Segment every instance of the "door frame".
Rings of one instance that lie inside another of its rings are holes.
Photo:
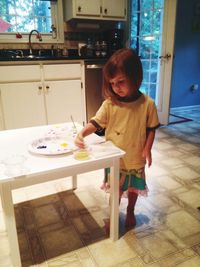
[[[172,75],[173,67],[174,49],[175,27],[176,22],[176,18],[177,0],[165,0],[164,7],[163,26],[161,52],[160,56],[164,58],[160,58],[160,73],[158,90],[156,94],[156,101],[158,112],[159,120],[161,124],[166,125],[169,123],[169,117],[170,101],[171,89]],[[167,59],[165,57],[168,53],[171,57]]]

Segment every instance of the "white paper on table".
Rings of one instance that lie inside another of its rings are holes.
[[[89,146],[90,152],[95,158],[98,158],[108,155],[119,153],[120,149],[118,147],[114,146],[112,142],[110,141],[105,141],[107,142],[92,144]]]

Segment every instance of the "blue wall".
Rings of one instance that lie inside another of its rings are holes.
[[[175,40],[174,55],[175,55],[173,66],[171,96],[170,108],[176,107],[200,105],[200,1],[194,0],[178,0],[177,11],[176,25]],[[196,17],[199,21],[199,30],[194,32],[193,28],[193,21]],[[192,84],[198,84],[199,87],[198,90],[193,93],[189,90]],[[197,12],[196,4],[198,1],[199,7]]]

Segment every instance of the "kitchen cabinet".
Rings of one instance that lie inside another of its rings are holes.
[[[82,88],[82,66],[79,62],[73,64],[43,64],[23,66],[0,66],[0,71],[2,74],[0,80],[1,107],[3,122],[3,129],[9,129],[27,127],[46,124],[52,124],[65,122],[70,120],[71,114],[76,122],[77,121],[82,124],[85,122],[84,93],[84,88]]]
[[[111,20],[115,21],[115,20],[119,21],[119,20],[123,21],[127,19],[127,0],[114,0],[116,1],[110,0],[65,0],[64,3],[64,10],[65,18],[67,21],[75,18],[78,19],[86,19],[107,20]]]
[[[44,106],[44,97],[41,84],[37,82],[26,82],[24,83],[12,83],[0,84],[1,96],[2,108],[3,112],[4,126],[5,129],[9,129],[29,127],[33,126],[46,124],[46,116]]]
[[[50,81],[44,85],[46,89],[45,97],[47,112],[47,123],[50,124],[58,123],[63,122],[70,121],[72,116],[75,121],[81,122],[82,125],[84,120],[82,117],[83,112],[82,107],[82,98],[81,81],[79,80],[73,80],[69,81]]]

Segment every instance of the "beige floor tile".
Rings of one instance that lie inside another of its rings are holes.
[[[179,179],[184,180],[186,180],[191,181],[191,180],[199,177],[199,173],[195,172],[195,171],[188,167],[183,167],[181,168],[173,169],[172,172],[172,174],[176,175]]]
[[[5,256],[1,257],[0,255],[0,267],[13,267],[10,256]]]
[[[10,249],[8,241],[7,233],[3,232],[1,232],[0,235],[1,244],[0,247],[0,258],[8,256],[10,253]]]
[[[86,173],[84,173],[80,175],[78,175],[78,185],[79,187],[88,186],[89,183],[92,186],[99,188],[103,180],[104,176],[104,170],[102,169],[100,170],[94,171]]]
[[[157,151],[158,150],[153,150],[153,156],[152,154],[153,160],[153,162],[159,160],[161,158],[163,158],[163,154]]]
[[[154,206],[160,209],[162,209],[166,211],[169,207],[173,205],[173,203],[170,199],[170,198],[165,196],[165,195],[158,194],[155,196],[150,196],[149,195],[148,200],[152,205],[153,206]]]
[[[146,168],[146,175],[148,180],[148,177],[152,177],[157,176],[166,175],[168,171],[165,169],[161,167],[159,167],[159,163],[157,163],[155,162],[150,168]]]
[[[200,265],[200,257],[198,256],[194,256],[196,257],[193,257],[187,260],[186,261],[176,265],[176,267],[199,267]]]
[[[163,161],[162,160],[162,164],[163,164],[167,167],[171,168],[183,166],[184,164],[184,163],[181,159],[170,157],[172,158],[166,159]]]
[[[81,264],[79,260],[78,256],[75,251],[71,253],[66,253],[62,255],[57,257],[50,260],[48,260],[48,267],[66,267],[64,266],[68,267],[72,266],[73,267],[81,267]]]
[[[188,246],[192,246],[192,247],[197,245],[199,244],[200,236],[200,232],[197,233],[189,236],[188,236],[185,238],[184,239],[185,244]],[[199,254],[200,256],[200,253]]]
[[[198,220],[197,220],[185,211],[183,209],[182,211],[178,211],[167,215],[167,225],[178,237],[183,238],[184,238],[191,235],[196,234],[200,231],[200,224]]]
[[[69,253],[67,253],[60,256],[54,258],[48,261],[48,267],[69,267],[73,266],[88,267],[97,267],[96,263],[94,261],[91,257],[87,248],[82,248]]]
[[[32,207],[38,207],[48,205],[51,203],[52,204],[59,201],[60,199],[58,195],[56,194],[50,194],[52,195],[43,196],[39,198],[34,199],[29,202]]]
[[[168,190],[173,190],[181,187],[182,185],[174,179],[175,178],[170,176],[170,175],[165,175],[161,176],[157,176],[153,177],[154,180],[158,183],[159,183],[160,186],[166,188]]]
[[[147,249],[154,259],[159,259],[171,253],[176,251],[176,247],[173,245],[167,240],[160,236],[156,234],[140,240],[140,241],[143,245],[145,249]]]
[[[161,151],[168,149],[166,150],[170,149],[173,149],[173,145],[166,142],[164,142],[160,141],[158,146],[158,150]]]
[[[146,264],[140,257],[135,257],[133,258],[128,261],[130,265],[128,266],[133,267],[142,267],[146,266],[150,267],[148,266],[155,267],[160,267],[162,266],[156,263],[150,263]]]
[[[159,131],[157,131],[156,134],[156,139],[167,138],[168,138],[169,135],[165,133],[161,130]]]
[[[195,257],[195,254],[193,250],[191,249],[185,249],[172,254],[168,256],[161,260],[162,266],[181,266],[187,262],[189,263],[188,260],[193,257]],[[189,267],[193,265],[185,265],[185,266]]]
[[[4,219],[4,215],[3,211],[0,211],[0,233],[2,233],[6,231],[6,228]]]
[[[113,242],[109,239],[107,239],[103,241],[98,242],[88,246],[92,256],[98,264],[98,267],[113,266],[120,263],[132,258],[136,256],[136,253],[127,245],[126,241],[122,238],[121,239],[115,242]]]
[[[200,195],[199,191],[195,189],[192,189],[178,195],[180,199],[186,203],[187,204],[194,208],[200,207]]]
[[[177,236],[174,232],[170,230],[166,227],[167,228],[161,231],[163,232],[159,232],[159,235],[164,236],[165,240],[166,239],[177,248],[180,249],[182,249],[186,247],[187,246],[183,240]]]
[[[200,157],[196,156],[190,156],[192,157],[183,158],[182,160],[187,163],[195,167],[199,167],[200,165]]]
[[[184,156],[185,152],[180,150],[176,148],[172,148],[174,149],[165,152],[165,155],[166,159],[169,158],[173,157],[173,158],[177,157],[178,158],[182,158]]]
[[[197,145],[188,144],[190,143],[185,143],[181,145],[180,148],[186,151],[195,151],[199,150],[199,147],[195,146]],[[179,145],[178,146],[179,148]]]

